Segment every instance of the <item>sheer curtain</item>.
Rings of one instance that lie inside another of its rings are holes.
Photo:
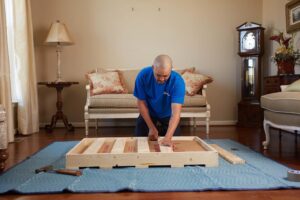
[[[5,2],[7,6],[7,15],[9,15],[10,22],[8,19],[8,25],[9,56],[11,67],[13,73],[12,77],[13,83],[12,87],[14,95],[13,96],[18,103],[18,129],[20,133],[25,135],[38,132],[39,128],[38,108],[37,87],[35,63],[34,52],[33,35],[31,13],[30,0],[6,0]]]
[[[9,63],[8,51],[7,40],[5,9],[4,4],[4,0],[0,0],[0,102],[4,107],[6,111],[7,129],[7,136],[2,137],[1,137],[3,141],[0,141],[1,143],[1,149],[2,147],[6,148],[7,146],[7,140],[11,143],[14,139],[13,117],[12,101],[11,94],[10,68]],[[6,142],[5,140],[4,142],[4,137],[5,137]]]

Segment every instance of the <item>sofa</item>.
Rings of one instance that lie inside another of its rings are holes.
[[[289,86],[282,86],[282,91],[280,92],[272,93],[261,96],[261,106],[264,110],[264,121],[263,123],[266,139],[263,143],[264,149],[268,149],[268,147],[270,140],[270,127],[272,127],[290,132],[296,132],[294,133],[300,132],[300,85],[296,87],[292,84]],[[300,79],[299,82],[300,84]],[[298,84],[293,84],[296,85]]]
[[[7,149],[8,145],[7,130],[6,113],[4,108],[0,103],[0,172],[2,172],[4,170],[5,166],[5,162],[8,157]]]
[[[86,85],[86,94],[87,96],[86,103],[84,107],[85,130],[86,136],[88,136],[89,128],[89,124],[90,120],[96,120],[96,130],[98,127],[98,121],[105,119],[121,119],[136,118],[140,115],[137,106],[137,101],[133,94],[135,82],[136,77],[140,70],[141,69],[118,69],[118,72],[122,74],[123,83],[127,89],[126,93],[115,94],[115,93],[106,94],[102,94],[92,95],[91,88],[92,87],[91,83]],[[193,124],[196,128],[196,118],[204,118],[205,120],[207,138],[209,135],[210,110],[210,106],[207,100],[206,92],[207,88],[207,84],[204,84],[202,88],[196,95],[190,96],[185,95],[185,99],[181,114],[182,118],[193,118]],[[106,71],[116,71],[113,69],[106,69]],[[180,73],[182,70],[175,70]]]

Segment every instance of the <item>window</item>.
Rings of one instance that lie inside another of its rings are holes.
[[[9,0],[5,0],[6,23],[7,27],[7,33],[8,49],[10,68],[10,73],[12,102],[19,102],[20,98],[20,89],[18,80],[17,75],[18,72],[17,57],[14,46],[15,46],[14,37],[14,24],[13,1]]]

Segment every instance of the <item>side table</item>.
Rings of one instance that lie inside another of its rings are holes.
[[[263,87],[264,91],[264,94],[267,94],[276,92],[280,92],[280,85],[286,85],[290,84],[295,81],[299,79],[300,79],[300,74],[295,74],[291,75],[284,75],[270,76],[264,77],[264,83]]]
[[[67,116],[63,113],[62,109],[63,105],[62,96],[62,92],[63,88],[68,87],[69,87],[74,84],[79,84],[79,82],[67,82],[61,81],[63,82],[38,82],[38,85],[44,85],[51,88],[55,88],[57,92],[57,99],[56,106],[57,110],[55,114],[52,117],[51,123],[50,125],[46,125],[45,128],[48,132],[52,132],[56,125],[56,122],[61,119],[63,122],[68,131],[74,131],[74,129],[73,125],[68,122]]]

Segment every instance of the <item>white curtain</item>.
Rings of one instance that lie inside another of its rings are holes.
[[[37,90],[37,85],[36,72],[34,52],[33,31],[32,25],[31,12],[30,0],[13,0],[14,26],[14,40],[15,62],[17,71],[16,73],[18,81],[17,86],[20,90],[20,96],[18,102],[18,128],[20,133],[25,135],[37,132],[39,131],[38,103]]]
[[[7,147],[7,139],[9,143],[14,140],[13,116],[12,102],[11,95],[10,70],[8,52],[7,39],[6,22],[5,13],[4,0],[0,0],[0,102],[4,107],[6,111],[7,131],[7,136],[1,137],[1,147]]]

